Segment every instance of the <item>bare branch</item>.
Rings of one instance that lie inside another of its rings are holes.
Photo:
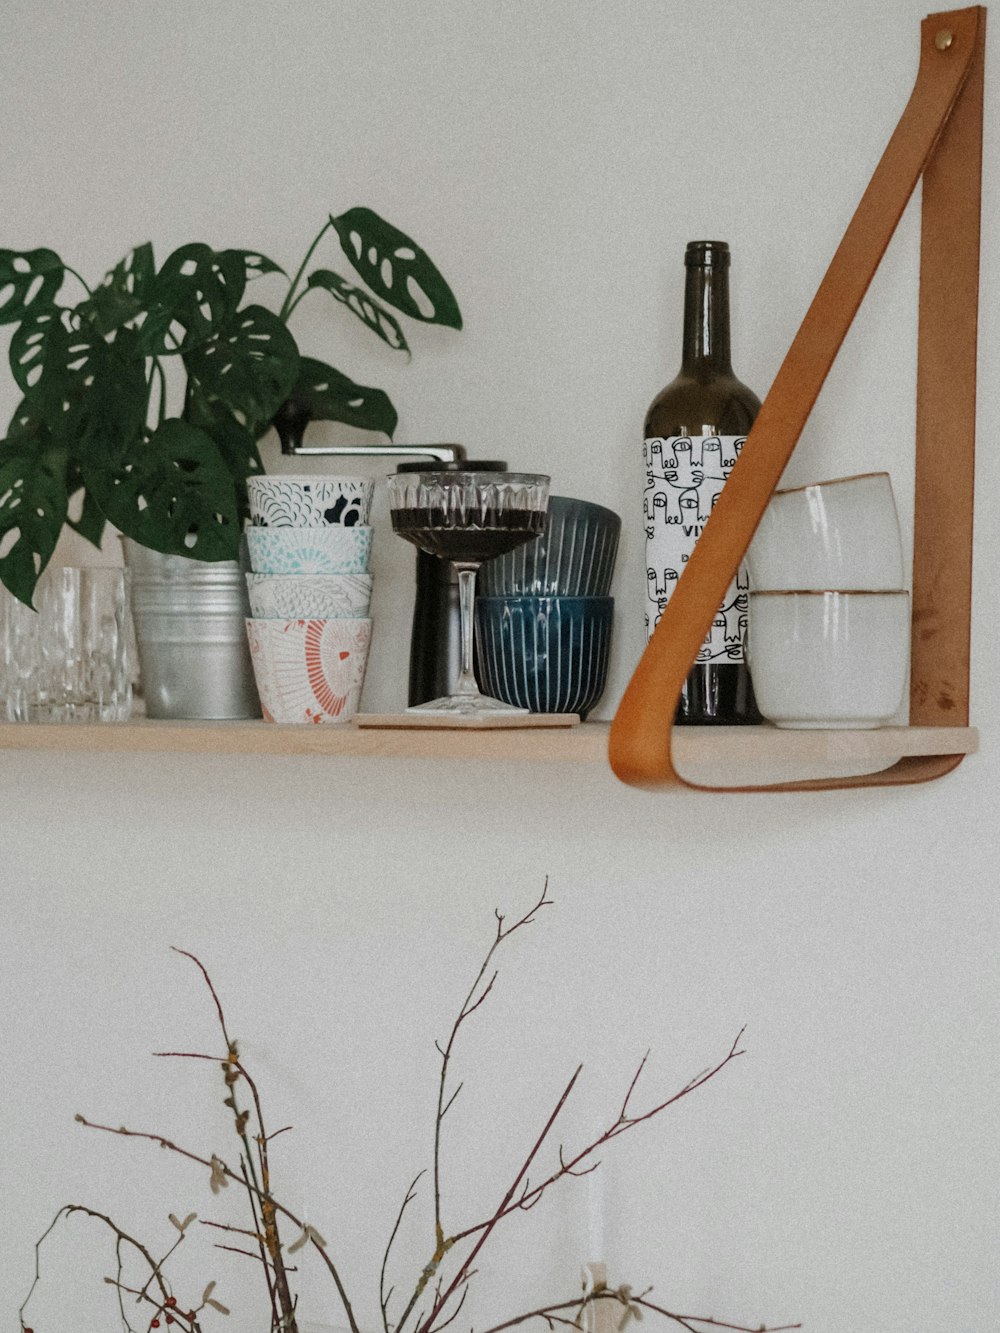
[[[457,1021],[456,1027],[480,1007],[491,992],[497,978],[498,974],[495,970],[489,981],[478,998],[470,1004],[468,999],[466,1005],[461,1012]]]
[[[465,1302],[469,1289],[469,1284],[467,1280],[466,1282],[455,1310],[444,1322],[436,1326],[434,1333],[440,1333],[456,1320]],[[467,1277],[475,1275],[471,1273]]]
[[[546,1139],[568,1099],[584,1066],[579,1065],[567,1084],[527,1157],[492,1218],[485,1224],[471,1250],[462,1263],[441,1297],[434,1302],[425,1322],[420,1328],[420,1333],[429,1333],[441,1311],[457,1290],[467,1280],[471,1266],[501,1218],[518,1206],[514,1198],[535,1157]],[[452,1237],[450,1244],[458,1238]]]
[[[625,1123],[628,1119],[628,1108],[630,1100],[648,1060],[650,1052],[647,1050],[640,1062],[634,1074],[626,1092],[619,1115],[619,1121]]]
[[[220,1026],[227,1048],[231,1047],[232,1043],[229,1037],[221,1002],[207,970],[200,960],[194,954],[175,946],[171,946],[172,951],[186,957],[194,963],[201,973],[203,977],[215,1004]]]
[[[727,1333],[787,1333],[802,1328],[801,1324],[765,1325],[748,1326],[716,1319],[712,1317],[683,1314],[652,1303],[645,1298],[625,1294],[629,1289],[612,1290],[608,1288],[599,1288],[581,1298],[549,1305],[525,1312],[488,1329],[483,1333],[499,1333],[534,1319],[543,1319],[550,1322],[562,1323],[574,1328],[582,1329],[580,1316],[587,1305],[600,1300],[612,1300],[623,1306],[638,1305],[665,1318],[691,1333],[699,1333],[698,1327],[723,1330]],[[576,1311],[576,1318],[565,1318],[568,1311]]]
[[[463,1083],[459,1083],[443,1108],[441,1112],[442,1119],[446,1114],[462,1089],[464,1085]]]
[[[260,1233],[245,1228],[241,1228],[234,1225],[207,1220],[199,1219],[199,1225],[221,1230],[233,1234],[242,1235],[260,1242],[264,1239]]]
[[[389,1309],[395,1288],[387,1280],[390,1255],[423,1172],[418,1173],[404,1195],[383,1256],[379,1286],[383,1333],[402,1333],[413,1315],[412,1333],[446,1333],[464,1310],[480,1253],[503,1218],[518,1210],[530,1210],[559,1178],[587,1176],[602,1164],[597,1152],[621,1134],[658,1115],[710,1081],[742,1052],[742,1028],[725,1056],[690,1079],[683,1087],[641,1112],[631,1110],[650,1057],[647,1050],[632,1075],[616,1117],[591,1142],[571,1153],[560,1142],[556,1149],[557,1167],[537,1184],[528,1175],[574,1090],[583,1065],[576,1067],[499,1204],[488,1218],[451,1236],[444,1234],[441,1213],[441,1124],[465,1085],[448,1086],[449,1067],[460,1028],[490,997],[499,974],[492,961],[500,945],[518,930],[534,921],[540,909],[548,904],[548,880],[533,907],[511,923],[496,909],[496,934],[444,1043],[434,1042],[441,1059],[435,1126],[433,1167],[435,1246],[397,1325],[390,1322]],[[207,970],[194,954],[173,949],[199,967],[214,1002],[227,1051],[222,1057],[199,1051],[160,1051],[157,1057],[202,1060],[221,1066],[229,1107],[243,1148],[237,1171],[216,1154],[206,1155],[183,1148],[163,1135],[100,1124],[75,1116],[85,1127],[154,1143],[210,1171],[212,1191],[235,1180],[246,1194],[252,1216],[252,1229],[204,1219],[201,1224],[226,1234],[213,1248],[257,1261],[264,1273],[270,1302],[272,1333],[296,1333],[297,1298],[288,1285],[288,1274],[299,1272],[285,1257],[311,1243],[337,1288],[352,1333],[359,1333],[353,1310],[322,1235],[273,1197],[267,1151],[270,1140],[291,1129],[288,1125],[272,1134],[266,1133],[258,1090],[228,1032],[221,1003]],[[135,1333],[126,1315],[125,1294],[165,1315],[165,1323],[178,1325],[179,1333],[202,1333],[196,1316],[208,1305],[225,1315],[226,1307],[212,1297],[215,1282],[208,1283],[199,1306],[179,1306],[163,1277],[163,1267],[183,1240],[196,1214],[168,1218],[178,1233],[160,1260],[108,1217],[81,1205],[70,1204],[60,1210],[35,1246],[35,1278],[19,1313],[22,1333],[29,1333],[23,1315],[41,1278],[41,1247],[61,1219],[77,1212],[105,1223],[115,1236],[117,1275],[104,1280],[115,1287],[125,1333]],[[677,1312],[649,1300],[651,1287],[634,1296],[628,1285],[614,1289],[591,1282],[575,1300],[551,1303],[517,1315],[484,1332],[504,1333],[534,1319],[543,1321],[550,1333],[587,1333],[583,1313],[597,1300],[613,1300],[620,1308],[617,1333],[649,1310],[688,1333],[791,1333],[799,1324],[749,1326],[716,1318]],[[142,1287],[133,1286],[134,1259],[126,1268],[125,1255],[130,1248],[144,1260],[149,1272]],[[278,1235],[279,1218],[301,1230],[298,1239],[286,1249]],[[444,1259],[459,1241],[471,1240],[464,1257],[445,1266]],[[248,1087],[253,1107],[242,1110],[237,1102],[240,1081]],[[257,1133],[247,1128],[253,1114]],[[429,1306],[421,1297],[432,1289]]]
[[[647,1060],[644,1056],[630,1082],[617,1119],[596,1138],[568,1159],[560,1152],[558,1168],[519,1200],[510,1204],[506,1211],[533,1205],[545,1190],[565,1176],[587,1174],[596,1164],[586,1162],[594,1153],[621,1134],[655,1117],[714,1078],[736,1058],[745,1052],[738,1046],[746,1028],[741,1028],[726,1055],[686,1084],[681,1089],[643,1113],[628,1115],[628,1105]],[[452,1240],[457,1242],[493,1226],[499,1218],[495,1215],[453,1234]]]
[[[226,1177],[244,1185],[245,1189],[260,1200],[262,1208],[267,1207],[286,1218],[302,1230],[307,1230],[306,1224],[289,1209],[270,1195],[266,1195],[247,1178],[238,1174],[218,1157],[210,1160],[180,1146],[158,1134],[142,1131],[130,1130],[123,1126],[117,1128],[89,1121],[78,1113],[75,1119],[86,1127],[100,1131],[152,1142],[208,1169],[221,1171]],[[334,1262],[327,1253],[325,1246],[320,1245],[311,1234],[310,1241],[333,1279],[353,1333],[359,1333],[354,1313]]]
[[[803,1328],[801,1323],[774,1325],[762,1325],[748,1326],[719,1320],[709,1316],[679,1315],[649,1301],[644,1297],[633,1297],[632,1302],[674,1321],[686,1320],[692,1324],[699,1324],[708,1327],[726,1330],[730,1333],[784,1333]]]
[[[584,1168],[575,1168],[565,1161],[562,1144],[560,1144],[559,1149],[560,1174],[581,1177],[588,1175],[597,1169],[601,1164],[599,1160]]]
[[[236,1133],[243,1144],[245,1154],[242,1180],[248,1193],[255,1192],[260,1201],[260,1224],[265,1238],[264,1245],[271,1263],[264,1265],[272,1311],[279,1309],[285,1326],[294,1327],[294,1303],[285,1272],[276,1211],[272,1201],[267,1146],[268,1141],[258,1089],[250,1073],[240,1061],[237,1043],[229,1035],[221,1002],[207,969],[194,954],[175,947],[174,951],[191,960],[199,969],[213,998],[227,1049],[227,1055],[221,1062],[227,1094],[225,1104],[232,1109]],[[260,1169],[259,1178],[254,1167],[251,1146],[247,1133],[248,1111],[241,1110],[236,1101],[236,1083],[242,1076],[250,1090],[258,1131],[255,1141]],[[358,1333],[348,1304],[346,1308],[353,1333]],[[259,1220],[254,1207],[255,1223]],[[341,1290],[342,1299],[347,1299]]]
[[[388,1304],[393,1288],[385,1292],[385,1279],[390,1251],[394,1242],[406,1210],[415,1197],[415,1187],[426,1170],[421,1170],[414,1178],[407,1190],[398,1212],[397,1217],[384,1252],[380,1273],[380,1303],[382,1315],[384,1333],[391,1333],[388,1317]]]
[[[213,1248],[242,1255],[255,1261],[267,1264],[267,1261],[258,1253],[235,1246],[227,1245],[220,1242],[215,1242]],[[290,1267],[287,1271],[293,1271]]]
[[[277,1327],[279,1323],[278,1297],[276,1292],[274,1275],[267,1261],[266,1237],[263,1233],[263,1227],[258,1207],[258,1199],[251,1187],[251,1182],[246,1160],[241,1157],[241,1175],[250,1205],[254,1226],[254,1232],[257,1238],[259,1255],[264,1265],[265,1277],[271,1309],[272,1327]]]
[[[133,1248],[146,1262],[164,1300],[170,1295],[157,1262],[147,1248],[139,1241],[121,1229],[109,1216],[81,1204],[69,1204],[60,1208],[45,1231],[35,1244],[35,1273],[30,1289],[18,1312],[22,1329],[24,1325],[24,1313],[41,1278],[41,1248],[61,1219],[78,1213],[105,1224],[116,1236],[116,1252],[119,1256],[119,1269],[120,1273],[120,1249],[123,1244]]]
[[[433,1150],[434,1227],[434,1249],[431,1259],[424,1269],[397,1326],[396,1333],[403,1327],[417,1303],[429,1279],[437,1270],[450,1244],[446,1239],[442,1220],[441,1197],[441,1140],[443,1119],[462,1086],[448,1096],[447,1083],[449,1066],[457,1036],[463,1024],[485,1001],[491,992],[498,974],[495,969],[484,986],[484,981],[498,947],[517,930],[532,923],[538,911],[552,902],[547,896],[548,880],[547,876],[538,900],[514,924],[504,927],[505,918],[498,908],[494,912],[497,924],[495,937],[460,1008],[444,1048],[436,1039],[434,1044],[441,1058]]]

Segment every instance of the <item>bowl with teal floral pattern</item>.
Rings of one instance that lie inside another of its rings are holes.
[[[358,574],[367,573],[370,557],[373,527],[366,525],[345,526],[331,525],[324,527],[251,527],[245,530],[252,572],[268,574]]]

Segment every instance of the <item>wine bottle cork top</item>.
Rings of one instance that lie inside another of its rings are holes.
[[[688,241],[685,254],[685,266],[728,266],[730,261],[729,244],[723,241],[708,240]]]

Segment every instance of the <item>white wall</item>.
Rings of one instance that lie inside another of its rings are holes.
[[[699,1095],[605,1153],[601,1235],[593,1183],[578,1182],[500,1234],[464,1313],[480,1330],[529,1303],[574,1293],[579,1264],[599,1242],[616,1281],[652,1284],[664,1305],[748,1324],[801,1321],[813,1333],[995,1330],[997,942],[996,718],[991,618],[997,570],[997,161],[994,27],[988,53],[974,705],[984,750],[940,784],[886,792],[769,797],[653,796],[621,788],[605,769],[252,759],[3,753],[3,1202],[0,1308],[9,1327],[32,1276],[34,1242],[62,1201],[106,1208],[158,1248],[169,1242],[168,1211],[224,1215],[201,1172],[158,1150],[81,1130],[73,1113],[164,1132],[197,1149],[232,1152],[214,1073],[148,1058],[154,1049],[217,1049],[210,1003],[175,943],[208,963],[269,1102],[271,1126],[296,1125],[274,1148],[284,1192],[341,1254],[363,1325],[376,1328],[378,1262],[403,1189],[428,1156],[436,1052],[491,934],[493,908],[524,911],[548,875],[555,906],[512,943],[496,992],[468,1032],[446,1150],[450,1226],[475,1217],[507,1182],[578,1059],[587,1066],[564,1136],[568,1147],[617,1107],[637,1059],[651,1047],[647,1097],[673,1090],[724,1053],[744,1022],[747,1053]],[[678,364],[682,245],[693,236],[723,236],[734,248],[734,358],[743,379],[766,390],[912,85],[923,3],[629,3],[273,3],[70,4],[7,0],[1,58],[5,246],[50,245],[91,279],[147,237],[162,255],[188,239],[255,247],[293,265],[328,212],[365,202],[420,239],[453,283],[467,321],[463,333],[417,329],[408,366],[318,300],[296,328],[306,349],[393,393],[404,440],[459,439],[476,453],[552,472],[554,491],[603,500],[631,519],[618,574],[618,650],[604,713],[610,715],[640,650],[639,456],[643,410]],[[905,510],[911,500],[917,213],[909,210],[791,466],[795,480],[887,466]],[[75,1220],[52,1243],[31,1325],[48,1333],[110,1328],[113,1251],[99,1231]],[[403,704],[413,554],[390,535],[380,511],[376,645],[365,706]],[[212,1251],[203,1232],[179,1270],[196,1294],[213,1277],[240,1333],[262,1330],[250,1261]],[[304,1299],[316,1319],[344,1323],[315,1264],[307,1264]],[[426,1221],[400,1245],[400,1281],[428,1255]]]

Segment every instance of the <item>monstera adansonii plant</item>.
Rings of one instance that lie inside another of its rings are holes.
[[[298,303],[313,290],[325,291],[393,349],[409,351],[402,325],[387,306],[414,320],[462,328],[456,297],[430,258],[414,241],[368,208],[358,207],[327,219],[293,278],[259,251],[217,250],[200,243],[182,245],[157,268],[149,242],[134,249],[93,289],[51,249],[0,250],[0,323],[14,325],[8,360],[22,398],[0,443],[0,582],[27,605],[65,523],[98,546],[107,523],[152,550],[209,561],[236,558],[247,506],[246,478],[263,470],[257,444],[279,413],[291,405],[303,420],[335,421],[392,437],[398,417],[387,395],[301,353],[287,323]],[[320,240],[332,230],[362,283],[351,282],[329,268],[308,269]],[[246,299],[253,279],[278,273],[289,285],[278,313]],[[61,298],[68,281],[86,293],[73,306]]]

